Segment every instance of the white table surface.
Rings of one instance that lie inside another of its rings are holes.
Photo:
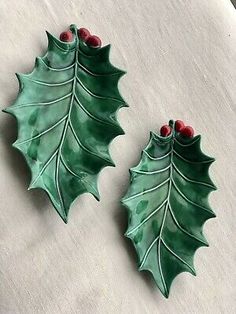
[[[104,44],[112,43],[111,58],[114,65],[127,70],[127,75],[121,80],[120,90],[130,107],[119,112],[119,120],[126,134],[115,139],[111,146],[111,153],[117,168],[104,168],[99,179],[101,202],[97,202],[90,194],[83,194],[70,209],[69,224],[65,225],[56,213],[44,192],[39,190],[27,191],[30,178],[28,169],[23,158],[10,144],[16,139],[16,124],[13,118],[3,113],[0,117],[0,314],[64,313],[98,314],[113,313],[123,314],[156,313],[175,314],[236,313],[236,253],[235,249],[236,237],[236,147],[235,143],[236,125],[236,11],[229,0],[53,0],[0,0],[0,99],[1,109],[11,104],[17,95],[18,85],[14,72],[31,72],[35,57],[44,53],[47,45],[45,29],[58,36],[71,23],[86,27],[102,38]],[[202,144],[204,152],[217,158],[211,169],[211,175],[218,188],[217,192],[211,194],[210,201],[217,215],[216,219],[208,220],[204,230],[211,247],[197,250],[195,261],[197,278],[185,273],[177,277],[173,284],[168,301],[162,296],[149,275],[137,272],[135,251],[128,239],[123,236],[127,223],[127,216],[119,201],[126,191],[129,181],[128,169],[138,163],[141,151],[147,144],[150,130],[158,131],[161,125],[171,119],[182,119],[195,128],[196,132],[202,134]]]

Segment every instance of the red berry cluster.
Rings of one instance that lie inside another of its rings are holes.
[[[97,48],[101,47],[102,43],[100,38],[99,37],[95,35],[91,35],[89,31],[85,28],[80,28],[78,31],[78,35],[81,40],[83,41],[89,46],[93,48]],[[70,31],[65,31],[60,34],[60,40],[64,42],[71,42],[73,39],[73,33]]]
[[[81,40],[85,41],[85,43],[89,46],[96,48],[101,47],[101,43],[102,44],[101,40],[98,36],[94,35],[91,35],[89,31],[85,28],[80,28],[78,31],[78,35]]]
[[[175,131],[181,134],[182,136],[190,138],[194,136],[194,131],[192,127],[190,126],[185,126],[184,122],[180,120],[176,120],[175,123]],[[172,130],[171,126],[167,125],[163,125],[160,130],[160,132],[161,136],[165,137],[170,135],[172,131]]]

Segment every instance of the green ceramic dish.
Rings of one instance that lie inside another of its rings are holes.
[[[200,136],[189,138],[184,137],[175,131],[174,121],[170,121],[172,132],[169,136],[164,137],[151,133],[151,138],[145,150],[143,151],[141,161],[136,167],[131,169],[131,184],[122,202],[128,208],[129,220],[126,236],[132,240],[138,255],[139,265],[139,270],[147,270],[152,274],[158,287],[164,296],[168,297],[171,284],[174,278],[180,273],[186,271],[195,275],[195,270],[193,264],[193,257],[195,252],[200,246],[209,246],[202,232],[204,221],[215,216],[208,203],[208,194],[216,188],[209,176],[208,169],[214,159],[203,154],[200,148]]]
[[[78,37],[77,26],[71,25],[70,29],[73,34],[73,42],[65,43],[48,33],[48,50],[45,56],[41,58],[36,58],[35,69],[29,74],[17,74],[20,86],[18,97],[14,104],[4,111],[18,118],[18,139],[13,145],[23,154],[31,170],[32,176],[30,188],[40,188],[46,191],[59,215],[66,223],[70,206],[77,196],[85,192],[92,193],[96,199],[100,199],[97,187],[97,177],[102,168],[106,166],[114,166],[108,150],[109,144],[115,137],[124,133],[117,120],[116,113],[122,107],[127,106],[118,91],[118,82],[121,76],[125,73],[111,65],[109,61],[109,45],[102,48],[90,48]]]

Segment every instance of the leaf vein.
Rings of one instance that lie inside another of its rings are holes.
[[[45,82],[32,79],[26,76],[22,76],[25,78],[37,84],[50,87],[54,87],[61,86],[71,83],[74,79],[75,78],[72,78],[63,82],[55,83],[49,83]]]
[[[142,192],[136,194],[129,197],[124,200],[125,202],[140,196],[148,193],[158,189],[162,186],[166,184],[169,180],[170,182],[170,178],[168,178],[162,182],[158,185],[147,190],[145,190]]]
[[[60,200],[61,208],[64,214],[64,219],[65,219],[67,215],[66,214],[64,201],[62,193],[60,188],[59,179],[59,167],[60,163],[59,152],[58,153],[58,157],[56,162],[55,173],[55,179],[57,192]]]
[[[110,73],[96,73],[90,70],[86,67],[83,65],[78,61],[79,68],[80,68],[87,73],[95,77],[113,76],[117,75],[121,73],[121,71],[112,72]]]
[[[173,166],[177,173],[184,179],[189,182],[196,184],[207,186],[207,187],[215,189],[215,186],[212,185],[201,181],[194,180],[189,178],[181,172],[175,164],[173,161]]]
[[[213,214],[213,212],[207,208],[198,204],[194,202],[184,195],[184,193],[182,193],[178,187],[172,177],[172,182],[176,190],[180,196],[183,196],[181,197],[187,201],[187,202],[200,208],[208,212],[209,213]]]
[[[158,240],[159,238],[159,236],[155,238],[152,242],[148,248],[148,249],[145,254],[141,263],[139,267],[139,269],[142,269],[143,265],[144,265],[151,250],[154,245]]]
[[[72,94],[73,93],[68,93],[67,95],[60,97],[52,101],[46,102],[39,102],[31,103],[15,106],[14,105],[13,109],[19,109],[23,107],[36,106],[46,106],[54,104],[60,102],[60,101],[65,99],[71,96]]]
[[[47,161],[39,172],[37,176],[32,183],[31,183],[29,188],[32,187],[33,187],[33,186],[37,181],[42,174],[43,174],[47,167],[56,155],[58,151],[58,147],[55,152],[51,155]]]
[[[78,76],[76,78],[78,83],[84,90],[86,92],[90,95],[94,97],[99,99],[110,100],[118,102],[123,104],[125,102],[123,101],[113,97],[105,96],[107,97],[99,95],[95,93],[94,93],[84,85],[81,81]]]
[[[115,125],[111,122],[104,120],[101,119],[95,116],[85,108],[79,100],[76,94],[75,95],[76,104],[91,118],[99,122],[100,123],[110,125],[114,127],[116,127],[116,125]]]
[[[74,176],[79,178],[80,179],[82,178],[77,174],[70,168],[69,167],[66,163],[62,155],[62,153],[60,157],[63,164],[69,173],[70,173]]]
[[[42,62],[47,68],[48,69],[52,71],[59,72],[66,71],[74,67],[75,63],[73,63],[70,65],[66,67],[62,68],[56,68],[50,67],[41,57],[40,59]]]
[[[195,274],[195,272],[194,268],[185,261],[177,254],[172,250],[170,248],[165,242],[163,238],[162,237],[161,241],[168,251],[179,260],[188,267],[191,271],[191,272]]]
[[[178,138],[175,138],[175,142],[181,146],[183,147],[187,147],[191,146],[200,140],[200,138],[198,135],[195,140],[189,143],[184,143],[186,144],[179,142],[180,141],[176,139]]]
[[[166,295],[167,293],[168,295],[168,291],[165,279],[163,273],[161,261],[161,239],[159,236],[158,247],[158,263],[160,272],[161,278]]]
[[[72,132],[74,136],[75,139],[80,147],[88,153],[100,159],[109,163],[110,164],[111,162],[105,158],[92,151],[83,145],[75,132],[75,131],[72,124],[71,125],[71,121],[69,124]]]
[[[156,160],[154,161],[159,160],[161,160],[165,158],[171,154],[171,151],[170,151],[166,154],[162,156],[158,157],[154,157],[149,154],[146,150],[143,150],[143,152],[152,160]]]
[[[169,204],[169,209],[174,222],[179,229],[184,233],[188,235],[188,236],[205,245],[209,245],[206,242],[200,239],[194,235],[190,233],[180,225],[178,221],[175,216],[174,212],[170,203]]]
[[[143,220],[135,227],[126,233],[127,236],[131,235],[132,233],[138,229],[143,225],[154,215],[160,210],[167,201],[167,199],[165,199],[160,206],[159,206],[155,209]]]
[[[17,146],[21,145],[36,139],[49,132],[59,125],[66,119],[68,115],[66,115],[50,127],[42,132],[41,132],[38,134],[32,137],[21,142],[16,143]]]
[[[187,159],[180,155],[177,151],[173,150],[174,154],[181,159],[186,162],[192,164],[203,164],[211,163],[215,160],[212,159],[206,160],[197,161],[194,161]]]
[[[172,165],[168,165],[168,166],[162,169],[157,170],[153,171],[149,171],[137,170],[135,168],[131,168],[131,171],[136,173],[148,175],[156,174],[164,172],[170,168],[171,166]]]

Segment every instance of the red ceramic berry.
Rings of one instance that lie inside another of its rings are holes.
[[[184,122],[180,120],[176,120],[175,123],[175,129],[177,132],[181,132],[184,128],[185,126]]]
[[[98,36],[92,35],[88,37],[85,42],[86,42],[87,45],[91,47],[96,48],[101,47],[101,40]]]
[[[78,31],[78,35],[81,40],[85,41],[90,37],[90,33],[89,30],[88,30],[85,28],[80,28]]]
[[[186,126],[180,131],[182,132],[180,132],[182,136],[188,137],[190,138],[194,136],[194,131],[192,127],[190,126]]]
[[[165,125],[161,127],[160,132],[161,136],[165,137],[171,134],[171,127],[169,125]]]
[[[60,40],[64,42],[71,42],[73,39],[73,35],[71,31],[64,31],[66,32],[62,32],[60,35]]]

